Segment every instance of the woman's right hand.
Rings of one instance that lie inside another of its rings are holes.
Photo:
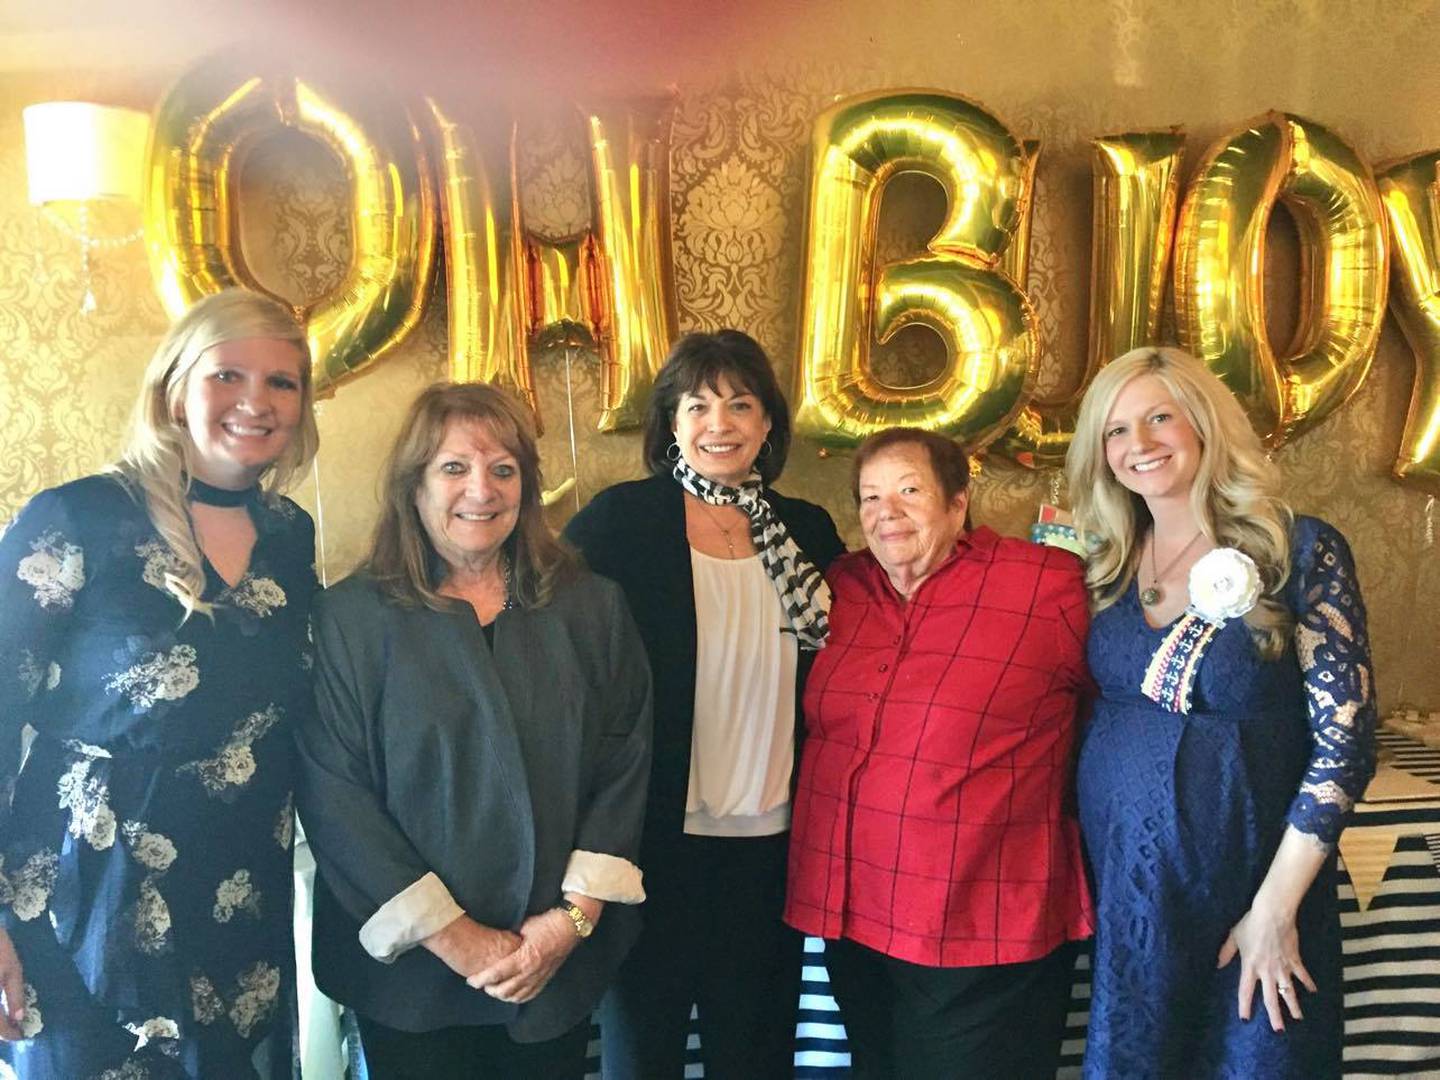
[[[424,939],[421,944],[439,958],[461,977],[466,978],[489,967],[518,948],[523,940],[516,933],[483,925],[463,913],[445,927]]]
[[[23,1038],[21,1023],[24,1018],[24,982],[22,965],[10,937],[4,930],[0,930],[0,991],[3,995],[3,1008],[0,1012],[0,1039],[7,1041],[16,1041]]]

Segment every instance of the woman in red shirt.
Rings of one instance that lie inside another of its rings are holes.
[[[807,734],[794,810],[786,919],[795,928],[824,938],[831,983],[849,1035],[854,1077],[1054,1077],[1068,999],[1074,942],[1092,933],[1072,793],[1077,706],[1088,681],[1083,654],[1088,602],[1081,563],[1070,553],[967,528],[969,463],[963,449],[942,435],[892,428],[868,439],[855,456],[854,492],[868,549],[839,558],[827,573],[833,594],[830,641],[818,657],[805,694]]]

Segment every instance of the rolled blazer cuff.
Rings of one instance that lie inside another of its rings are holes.
[[[383,904],[361,928],[358,936],[362,947],[375,959],[389,964],[432,934],[442,929],[464,913],[435,872],[429,872]]]
[[[645,895],[642,883],[642,872],[634,863],[616,856],[576,849],[570,856],[562,883],[562,892],[573,892],[603,901],[624,904],[637,904],[644,901]]]

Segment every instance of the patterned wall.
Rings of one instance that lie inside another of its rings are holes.
[[[1190,134],[1187,173],[1216,134],[1269,107],[1301,112],[1337,129],[1372,162],[1440,145],[1440,23],[1429,0],[1399,0],[1375,10],[1359,1],[1171,4],[1118,0],[1101,5],[979,3],[957,6],[922,0],[900,0],[882,17],[870,5],[844,4],[810,34],[767,43],[757,27],[755,53],[726,75],[681,85],[672,156],[674,251],[681,330],[740,326],[764,342],[788,381],[795,352],[809,123],[833,95],[889,86],[931,85],[968,94],[995,109],[1020,136],[1042,139],[1029,288],[1041,315],[1046,390],[1071,385],[1083,361],[1088,306],[1090,191],[1087,138],[1101,133],[1185,124]],[[25,202],[20,106],[35,101],[85,95],[148,108],[189,57],[179,57],[173,70],[92,74],[56,71],[0,77],[0,518],[35,490],[94,469],[114,451],[136,378],[164,325],[138,243],[96,256],[96,312],[81,314],[78,251],[65,232]],[[1430,662],[1440,631],[1440,577],[1426,496],[1389,480],[1414,364],[1393,322],[1388,322],[1372,375],[1355,399],[1318,430],[1277,453],[1294,505],[1337,522],[1355,546],[1368,600],[1383,704],[1440,707],[1440,667]],[[399,349],[322,405],[323,450],[296,497],[322,516],[324,570],[333,579],[354,564],[375,506],[375,473],[404,401],[445,370],[444,288],[437,288],[421,327]],[[279,137],[257,149],[245,171],[244,246],[261,280],[292,299],[320,295],[335,284],[349,255],[341,178],[336,164],[304,139]],[[578,473],[579,498],[640,471],[638,436],[596,434],[598,371],[593,354],[556,348],[534,358],[546,429],[542,447],[550,485]],[[553,236],[589,222],[585,147],[554,101],[525,128],[522,201],[533,225]],[[1052,479],[993,461],[977,480],[975,515],[1009,533],[1023,532]],[[880,252],[889,258],[916,251],[943,210],[938,187],[922,178],[900,178],[887,193]],[[852,545],[859,538],[847,496],[848,460],[799,442],[780,486],[828,505]],[[1268,272],[1272,332],[1283,341],[1295,316],[1295,234],[1281,214],[1272,229],[1274,253]],[[911,377],[942,359],[936,338],[919,328],[904,331],[875,357],[881,374]],[[119,212],[111,225],[122,233],[139,223]],[[568,500],[553,511],[557,526],[575,508]]]

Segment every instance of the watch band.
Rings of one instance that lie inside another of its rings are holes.
[[[578,938],[587,939],[594,931],[595,925],[582,909],[577,905],[562,897],[557,906],[570,920]]]

